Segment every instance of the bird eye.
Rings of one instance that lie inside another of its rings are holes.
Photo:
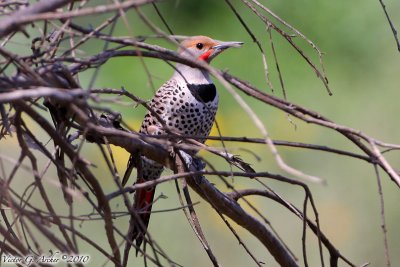
[[[201,49],[203,48],[203,44],[201,43],[197,43],[196,46],[196,48],[200,50]]]

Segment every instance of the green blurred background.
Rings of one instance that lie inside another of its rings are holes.
[[[378,1],[346,0],[330,1],[305,0],[285,2],[274,0],[261,2],[308,37],[325,53],[324,62],[333,96],[328,95],[322,83],[301,57],[277,34],[273,35],[275,46],[289,101],[319,112],[337,123],[354,128],[385,142],[400,143],[399,107],[400,59],[391,30]],[[328,185],[309,184],[319,211],[322,230],[341,253],[358,266],[369,261],[372,266],[384,266],[385,262],[377,183],[373,167],[361,161],[327,153],[279,147],[279,151],[288,164],[307,173],[324,178]],[[214,65],[248,81],[267,92],[271,92],[266,84],[259,50],[224,1],[207,0],[197,1],[163,1],[157,5],[174,33],[181,35],[206,35],[220,40],[245,41],[243,48],[230,50],[215,60]],[[162,61],[145,58],[146,67],[151,70],[153,87],[149,81],[142,63],[138,58],[111,59],[102,67],[94,87],[124,88],[144,99],[150,99],[157,88],[172,75],[173,69]],[[181,211],[154,213],[150,223],[150,232],[166,253],[183,266],[212,266]],[[303,123],[291,117],[296,126],[291,123],[286,114],[241,94],[262,119],[272,138],[331,146],[359,153],[351,143],[332,131]],[[212,249],[223,266],[251,266],[255,265],[212,208],[193,193],[194,201],[201,201],[196,207],[203,229]],[[248,199],[260,209],[303,265],[301,254],[301,221],[268,199],[253,197]],[[234,136],[262,137],[258,130],[228,92],[219,85],[220,104],[217,119],[222,135]],[[382,174],[386,218],[392,266],[400,266],[400,230],[398,226],[400,195],[397,187],[386,175]],[[231,1],[262,44],[266,51],[276,95],[282,96],[264,24],[239,0]],[[228,148],[252,164],[257,171],[281,172],[265,146],[231,143]],[[82,152],[99,167],[94,171],[108,192],[116,190],[110,174],[105,169],[97,148],[89,143]],[[120,20],[113,35],[142,35],[153,34],[133,10],[127,16],[129,28]],[[267,266],[278,266],[264,247],[244,230],[232,223],[256,257]],[[180,206],[173,182],[158,186],[156,196],[165,195],[152,208],[157,211]],[[301,207],[304,196],[302,189],[269,180],[264,181],[286,199]],[[144,108],[130,105],[109,105],[123,114],[124,120],[134,129],[138,129],[145,112]],[[82,223],[80,229],[101,243],[107,242],[101,224]],[[320,266],[316,239],[308,232],[308,246],[309,266]],[[400,1],[387,0],[386,5],[395,25],[400,29]],[[96,41],[91,41],[81,47],[80,56],[92,55],[102,50],[103,44]],[[0,151],[16,159],[16,140],[10,138],[0,143]],[[48,177],[49,194],[59,199],[60,212],[68,212],[52,182],[56,174],[51,168]],[[81,250],[92,256],[91,266],[99,266],[105,262],[104,258],[82,243]],[[257,183],[243,178],[230,179],[236,188],[261,188]],[[121,176],[126,165],[128,154],[115,148],[117,166]],[[159,27],[166,30],[154,9],[150,6],[141,10]],[[107,15],[76,19],[80,24],[97,26]],[[225,162],[207,153],[201,153],[220,169],[230,169]],[[313,50],[299,39],[294,39],[317,64],[318,58]],[[21,44],[11,45],[20,53],[28,53],[27,40],[21,37]],[[87,88],[93,72],[87,71],[79,77],[82,85]],[[400,158],[396,151],[386,156],[397,169]],[[14,182],[14,186],[22,185],[27,174],[21,171]],[[116,223],[122,230],[127,228],[128,218],[116,219]],[[132,253],[131,266],[143,266],[142,257],[135,258]],[[124,209],[120,199],[110,203],[115,211]],[[208,178],[223,191],[228,190],[216,177]],[[147,41],[174,49],[174,45],[155,39]],[[89,207],[81,207],[77,199],[77,211],[90,212]],[[260,157],[259,161],[246,150],[250,150]],[[217,141],[207,143],[221,148]],[[242,201],[242,206],[252,212]],[[342,261],[339,266],[347,266]]]

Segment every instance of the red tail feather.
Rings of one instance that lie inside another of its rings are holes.
[[[145,189],[137,189],[134,199],[134,208],[137,213],[137,219],[136,217],[133,233],[133,240],[136,240],[136,246],[139,247],[143,241],[145,233],[146,233],[150,218],[151,214],[152,204],[154,198],[155,192],[155,188],[149,188]],[[145,180],[141,179],[136,183],[141,183]]]

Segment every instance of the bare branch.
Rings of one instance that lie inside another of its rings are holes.
[[[383,1],[384,0],[379,0],[380,3],[387,19],[391,29],[393,33],[394,38],[397,46],[398,51],[400,52],[400,42],[399,40],[397,31],[394,25],[391,20],[389,15],[386,9],[386,7]]]

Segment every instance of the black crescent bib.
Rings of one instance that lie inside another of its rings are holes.
[[[187,84],[188,88],[193,96],[200,102],[208,103],[214,100],[216,95],[216,88],[214,84],[210,83],[211,84]]]

